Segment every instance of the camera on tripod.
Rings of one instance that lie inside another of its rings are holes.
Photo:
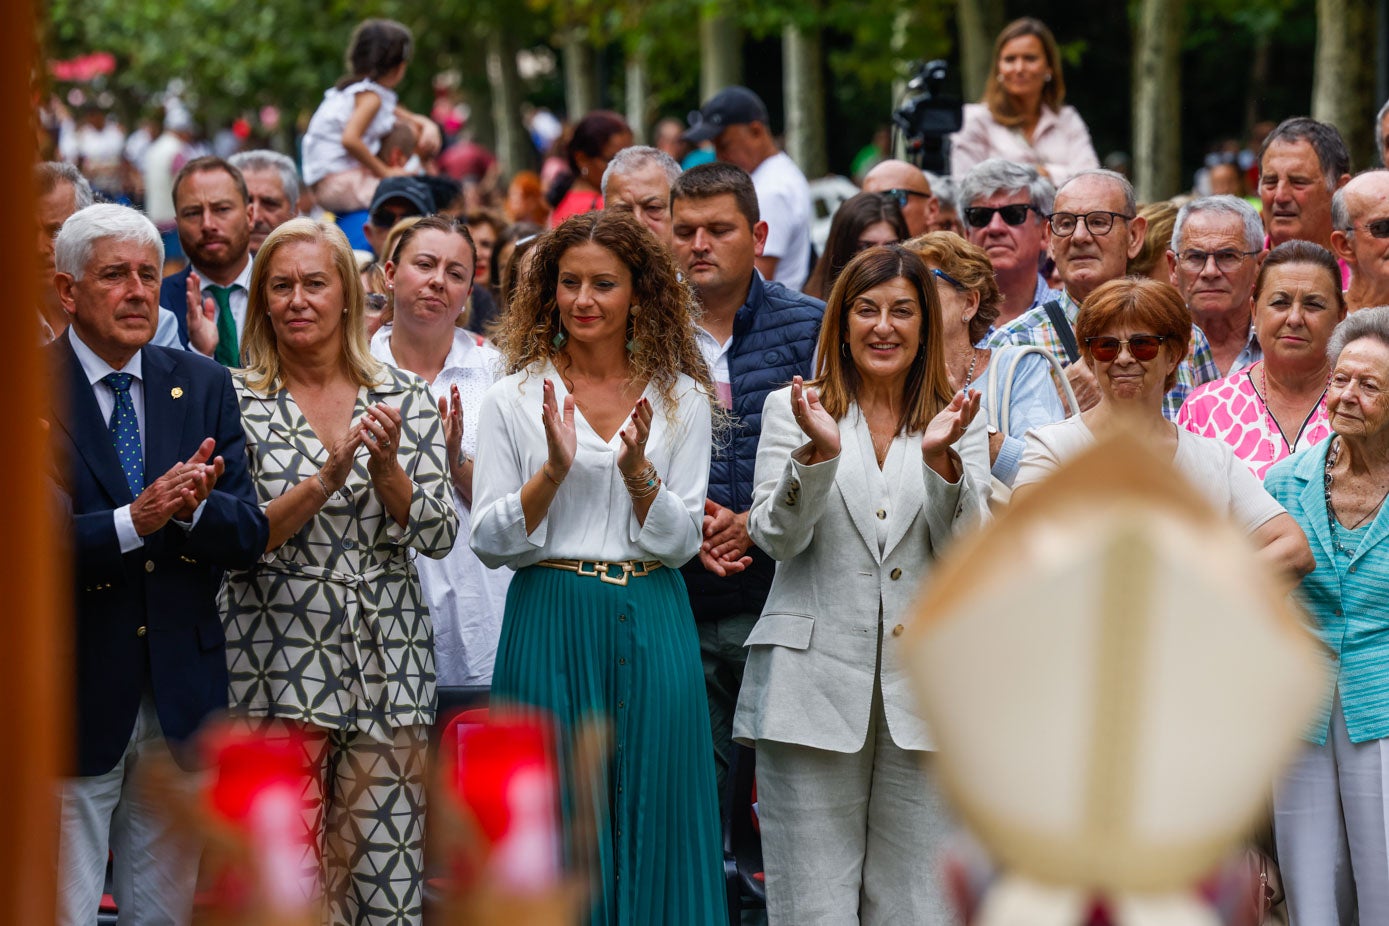
[[[948,174],[948,138],[963,126],[963,104],[959,96],[944,92],[949,69],[945,60],[937,59],[925,63],[915,62],[912,67],[912,76],[906,88],[907,99],[892,113],[892,120],[904,137],[908,159],[923,169],[939,174]]]

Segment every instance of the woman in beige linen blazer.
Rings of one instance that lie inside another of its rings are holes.
[[[945,369],[940,305],[933,277],[918,256],[895,245],[865,250],[846,267],[829,299],[816,360],[820,378],[807,387],[798,381],[768,397],[763,418],[748,533],[779,563],[768,602],[748,641],[749,655],[734,727],[735,738],[758,749],[758,790],[770,920],[774,923],[945,923],[948,912],[932,859],[949,826],[948,812],[929,775],[931,737],[917,711],[898,653],[906,610],[935,555],[984,516],[989,464],[985,419],[974,420],[978,394],[952,394]]]

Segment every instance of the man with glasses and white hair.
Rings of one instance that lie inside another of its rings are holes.
[[[1027,312],[1008,325],[994,331],[984,346],[992,348],[1013,344],[1036,344],[1053,352],[1065,367],[1068,379],[1084,411],[1095,406],[1101,397],[1093,374],[1085,364],[1075,362],[1081,357],[1073,328],[1083,300],[1102,284],[1126,276],[1127,262],[1140,251],[1146,232],[1146,220],[1138,215],[1134,190],[1128,180],[1114,171],[1093,168],[1073,175],[1057,192],[1049,220],[1050,236],[1049,251],[1065,286],[1059,298]],[[1164,396],[1163,413],[1173,420],[1191,388],[1218,377],[1207,339],[1194,325],[1189,353],[1178,367],[1176,386]]]
[[[605,210],[629,213],[646,225],[667,248],[673,248],[670,197],[671,186],[681,174],[681,167],[672,157],[659,149],[647,146],[632,146],[621,150],[610,160],[600,182]]]
[[[1253,290],[1265,252],[1263,247],[1264,233],[1260,217],[1250,204],[1235,196],[1221,195],[1196,199],[1182,206],[1176,217],[1167,261],[1172,284],[1178,288],[1193,317],[1194,322],[1208,339],[1216,366],[1222,377],[1250,366],[1263,357],[1252,322]]]
[[[251,211],[250,254],[255,255],[270,232],[299,213],[300,180],[295,164],[289,157],[273,150],[257,149],[234,154],[227,160],[241,172],[249,192]]]
[[[193,788],[195,757],[182,748],[208,716],[226,705],[228,669],[217,596],[224,569],[252,567],[265,549],[269,529],[249,477],[244,432],[229,372],[210,359],[185,350],[153,347],[164,249],[159,231],[143,214],[124,206],[100,203],[78,211],[64,223],[56,241],[56,286],[71,326],[47,348],[53,379],[49,434],[66,521],[61,528],[72,550],[74,766],[61,783],[58,924],[88,926],[96,922],[109,852],[114,856],[114,890],[122,924],[189,923],[200,852],[170,820],[158,796],[145,794],[137,782],[139,767],[172,759],[181,766],[174,784]]]
[[[1360,173],[1335,192],[1332,199],[1331,214],[1334,228],[1331,234],[1331,251],[1352,270],[1350,285],[1345,294],[1348,311],[1389,304],[1389,170],[1377,169]]]
[[[909,236],[914,238],[933,230],[939,211],[939,204],[923,171],[905,161],[890,159],[878,163],[865,175],[862,187],[863,192],[876,192],[892,197],[898,204],[908,228]]]
[[[997,158],[990,158],[973,167],[960,183],[959,203],[968,240],[983,249],[990,259],[1003,300],[995,326],[1002,327],[1030,310],[1060,297],[1060,292],[1050,289],[1039,268],[1050,239],[1048,217],[1052,211],[1055,192],[1053,185],[1032,167]]]

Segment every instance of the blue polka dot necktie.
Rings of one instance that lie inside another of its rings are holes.
[[[144,471],[143,456],[137,418],[130,391],[133,374],[117,372],[106,375],[102,380],[114,391],[115,405],[109,421],[109,426],[117,455],[133,499],[139,495],[144,485]]]

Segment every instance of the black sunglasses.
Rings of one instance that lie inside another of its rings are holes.
[[[1029,211],[1036,211],[1040,217],[1042,212],[1030,204],[1011,204],[999,207],[990,207],[976,206],[966,208],[963,212],[966,223],[973,229],[982,229],[990,224],[995,214],[1000,215],[1005,223],[1010,226],[1018,226],[1023,224],[1027,219]]]
[[[1389,238],[1389,218],[1383,218],[1364,223],[1365,224],[1358,226],[1352,224],[1346,231],[1351,232],[1358,228],[1362,228],[1370,233],[1371,236],[1377,239],[1384,239]]]

